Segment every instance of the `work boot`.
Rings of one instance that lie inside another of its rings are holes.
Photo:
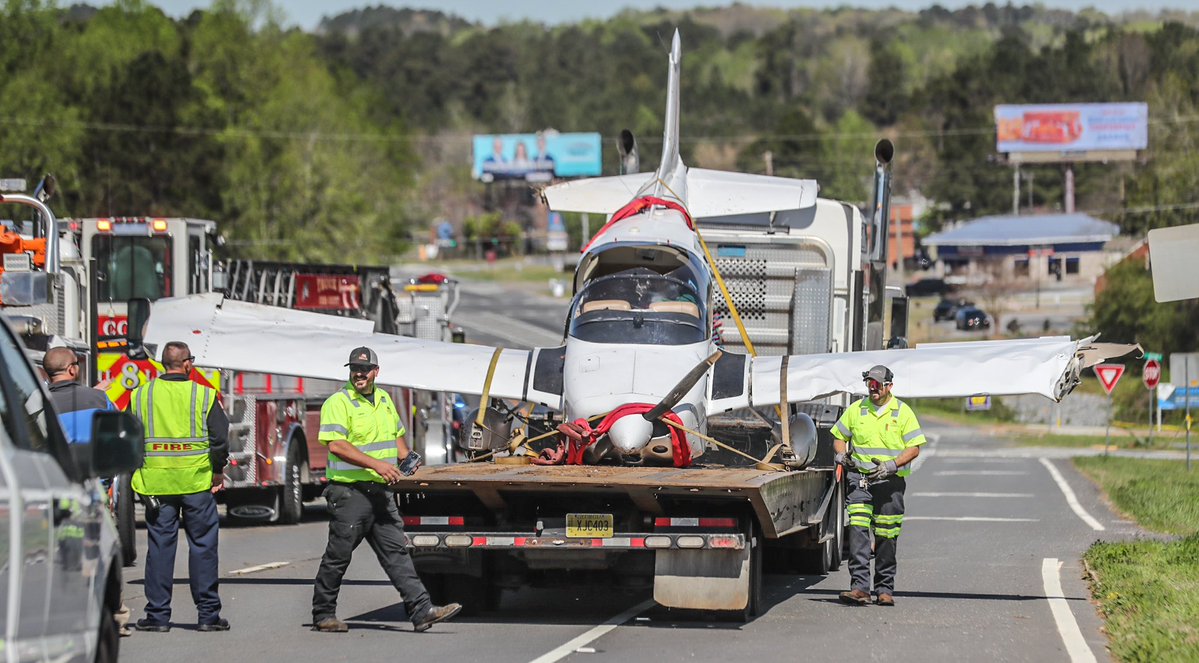
[[[895,603],[892,595],[888,593],[882,593],[877,596],[876,600],[876,604],[882,606],[893,607]]]
[[[429,629],[433,624],[450,619],[456,615],[462,610],[462,606],[458,603],[451,603],[444,606],[433,606],[425,614],[422,620],[414,623],[414,630],[417,632],[423,632]]]
[[[850,591],[843,592],[839,595],[841,602],[850,605],[858,605],[863,606],[868,604],[870,600],[870,595],[866,592],[859,589],[854,589]]]
[[[134,628],[139,631],[148,632],[169,632],[171,627],[169,623],[163,623],[155,622],[147,618],[143,618],[138,620],[134,625]]]
[[[321,632],[340,633],[348,632],[348,625],[344,622],[334,616],[330,616],[320,620],[313,624],[312,630]]]
[[[197,627],[197,631],[202,632],[217,632],[230,630],[230,624],[226,619],[217,617],[215,620],[206,622],[199,623]]]

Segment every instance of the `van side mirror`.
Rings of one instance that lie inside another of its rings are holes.
[[[94,413],[91,442],[88,467],[83,468],[88,477],[110,477],[136,470],[142,465],[145,447],[142,425],[134,416],[126,412],[114,411],[103,411]]]
[[[144,341],[145,329],[150,317],[150,300],[145,298],[136,298],[127,301],[127,330],[126,335],[128,342],[131,347],[141,346]]]

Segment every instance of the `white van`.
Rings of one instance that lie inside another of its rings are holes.
[[[121,606],[121,561],[116,531],[106,504],[105,492],[98,477],[116,475],[140,467],[144,446],[140,424],[125,412],[103,412],[96,415],[91,443],[68,445],[42,384],[10,326],[0,322],[0,576],[0,659],[7,663],[31,661],[117,661],[120,636],[112,615]]]

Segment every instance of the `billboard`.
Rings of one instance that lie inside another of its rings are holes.
[[[599,176],[602,171],[602,155],[600,133],[568,133],[544,132],[536,134],[477,135],[473,136],[473,177],[485,182],[500,180],[520,180],[532,182],[547,182],[554,177],[578,177]]]
[[[1115,151],[1142,150],[1148,147],[1148,106],[1144,103],[1092,103],[1086,104],[999,105],[994,109],[997,132],[997,152],[1004,153]]]

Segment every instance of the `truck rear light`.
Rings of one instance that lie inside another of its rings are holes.
[[[414,527],[415,526],[451,526],[460,527],[465,525],[464,517],[458,516],[453,516],[449,517],[443,516],[403,516],[403,522],[404,526]]]
[[[153,231],[158,232],[167,232],[167,221],[163,219],[154,219],[152,223],[152,227]]]
[[[727,528],[737,528],[737,518],[705,518],[683,517],[659,517],[654,520],[655,527],[669,527],[673,528],[686,527]]]
[[[97,230],[101,232],[110,232],[112,229],[112,222],[107,219],[99,219],[96,224]]]
[[[412,542],[415,547],[436,547],[440,542],[440,538],[436,535],[416,535],[411,538]]]
[[[471,536],[463,534],[454,534],[445,536],[445,545],[449,547],[468,547],[472,545],[473,541]]]
[[[235,459],[230,459],[229,461],[229,465],[234,467],[238,466],[238,461]]]
[[[694,549],[703,548],[705,544],[705,538],[702,536],[696,536],[689,535],[685,536],[680,536],[675,540],[679,548],[690,549]]]
[[[736,549],[740,547],[740,541],[738,536],[732,535],[709,535],[708,540],[709,548],[720,549]]]
[[[656,535],[654,536],[649,536],[645,538],[645,548],[657,549],[668,548],[671,546],[671,537],[667,536]]]

